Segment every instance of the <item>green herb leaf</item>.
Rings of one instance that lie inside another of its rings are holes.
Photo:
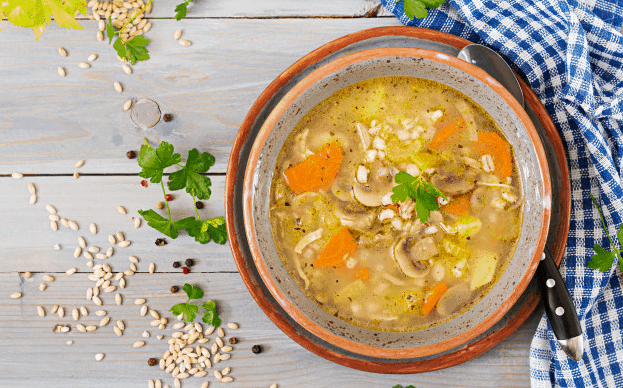
[[[416,18],[420,19],[428,16],[428,12],[427,8],[430,9],[436,8],[445,3],[445,0],[404,0],[404,8],[405,14],[408,18],[412,20]]]
[[[215,159],[212,155],[207,152],[201,153],[196,149],[189,150],[189,152],[186,164],[181,170],[175,172],[170,175],[170,182],[168,186],[171,191],[179,190],[185,187],[187,192],[192,195],[196,195],[200,199],[209,199],[211,192],[210,188],[211,184],[210,178],[200,174],[207,172],[212,165],[214,165]]]
[[[198,313],[198,306],[194,304],[188,303],[181,303],[173,306],[170,310],[175,316],[180,316],[178,315],[183,314],[183,320],[190,323],[194,321],[197,313]]]
[[[623,248],[623,224],[621,225],[620,225],[618,230],[616,234],[617,234],[617,238],[619,242],[621,248]]]
[[[110,16],[108,22],[106,25],[106,32],[107,36],[109,39],[109,45],[112,41],[112,40],[117,32],[112,22],[112,20]]]
[[[20,0],[5,0],[0,2],[0,20],[6,17],[9,22],[19,27],[31,28],[37,41],[41,37],[47,26],[50,25],[52,18],[61,27],[73,29],[82,29],[75,18],[76,11],[86,16],[86,0],[66,0],[62,1],[54,0],[32,0],[28,1]]]
[[[178,4],[175,8],[176,16],[175,14],[175,19],[178,21],[186,17],[187,13],[187,7],[188,3],[185,2],[185,3]]]
[[[595,255],[591,256],[591,259],[588,264],[588,267],[597,270],[601,272],[605,272],[609,271],[612,266],[616,253],[610,252],[606,250],[599,245],[595,244],[594,249],[596,253]]]
[[[117,38],[113,44],[113,47],[116,51],[118,56],[122,58],[126,58],[127,60],[127,51],[126,47],[123,42],[120,38]]]
[[[186,283],[182,288],[187,295],[189,299],[190,300],[195,299],[199,299],[203,298],[204,293],[203,292],[199,287]]]
[[[206,323],[211,325],[215,327],[219,327],[222,322],[218,316],[216,310],[216,303],[213,301],[206,301],[202,306],[206,311],[204,312],[202,320]]]
[[[395,182],[399,184],[392,189],[394,194],[390,197],[394,203],[406,201],[407,197],[415,200],[416,209],[416,213],[421,222],[427,222],[430,216],[430,212],[440,209],[437,202],[437,197],[446,198],[444,194],[431,184],[422,180],[421,176],[416,178],[409,174],[401,171],[395,177]]]
[[[161,182],[164,169],[182,161],[180,153],[174,153],[174,148],[171,144],[162,141],[156,149],[146,144],[142,146],[139,154],[138,163],[142,168],[142,171],[138,175],[144,178],[149,178],[152,183],[159,183]]]
[[[130,61],[133,65],[138,61],[144,61],[150,58],[148,51],[145,47],[150,41],[140,35],[136,35],[130,40],[126,42],[127,54],[126,59]]]
[[[202,221],[200,220],[196,220],[195,224],[188,228],[187,231],[190,236],[195,237],[195,240],[200,243],[205,244],[211,240],[219,244],[225,244],[227,240],[227,232],[224,217],[221,216]]]
[[[170,220],[163,217],[151,209],[145,211],[143,210],[138,210],[138,212],[147,222],[149,226],[174,239],[178,237],[178,229],[174,227],[174,223]]]

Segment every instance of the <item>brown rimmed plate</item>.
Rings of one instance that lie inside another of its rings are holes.
[[[225,198],[227,223],[232,251],[243,280],[260,306],[279,328],[307,349],[325,358],[353,368],[384,373],[410,373],[434,370],[458,364],[479,355],[499,342],[519,326],[537,306],[538,298],[535,285],[531,284],[512,309],[496,324],[483,334],[458,347],[428,356],[397,360],[386,359],[345,351],[321,339],[304,329],[288,316],[274,299],[261,280],[249,251],[242,214],[242,178],[251,146],[259,129],[270,112],[288,90],[302,78],[313,70],[333,59],[369,48],[390,46],[428,48],[455,56],[462,47],[469,43],[463,39],[434,31],[409,27],[387,27],[363,31],[340,38],[308,54],[280,75],[260,96],[243,122],[233,148],[228,169]],[[560,263],[568,231],[570,211],[568,173],[563,147],[555,128],[534,94],[522,83],[528,106],[526,110],[538,131],[548,155],[553,191],[553,214],[548,241],[555,258]]]

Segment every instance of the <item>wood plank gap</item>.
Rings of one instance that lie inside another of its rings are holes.
[[[80,173],[79,171],[80,176],[94,176],[92,177],[105,176],[107,177],[112,176],[126,176],[130,177],[135,176],[139,177],[138,173]],[[32,177],[71,177],[74,175],[70,173],[51,174],[53,173],[44,173],[42,174],[23,174],[23,178]],[[210,172],[206,173],[200,173],[201,175],[208,176],[226,176],[226,172],[215,172],[213,173]],[[12,178],[11,174],[0,174],[0,178]],[[173,173],[164,173],[163,176],[168,176]]]

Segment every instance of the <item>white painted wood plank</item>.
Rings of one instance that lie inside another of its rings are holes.
[[[185,37],[194,43],[188,48],[179,46],[172,38],[174,31],[182,26],[174,20],[157,20],[149,34],[151,60],[134,65],[134,75],[125,75],[111,46],[95,40],[96,22],[83,22],[84,30],[70,31],[51,26],[38,43],[32,39],[30,31],[3,24],[0,44],[0,174],[12,172],[58,174],[73,173],[75,160],[86,159],[82,172],[99,173],[130,173],[139,171],[136,165],[128,165],[125,154],[129,149],[138,149],[145,136],[155,140],[167,140],[183,151],[197,145],[217,156],[213,172],[224,172],[233,140],[246,113],[263,89],[280,73],[302,56],[325,43],[349,33],[373,27],[400,24],[393,18],[374,19],[256,19],[184,20]],[[176,118],[170,123],[161,122],[147,131],[136,127],[121,107],[128,98],[148,97],[158,102],[162,111],[172,113]],[[89,70],[79,69],[76,65],[92,53],[101,55]],[[123,95],[113,91],[113,81],[121,81],[125,88]],[[57,54],[58,46],[66,47],[70,54],[66,59]],[[57,75],[57,66],[64,66],[68,73],[66,79]]]
[[[36,282],[24,282],[15,274],[0,274],[0,338],[4,351],[0,353],[0,387],[22,388],[59,387],[119,388],[147,386],[147,379],[163,379],[172,387],[172,379],[156,367],[148,367],[147,358],[161,356],[168,346],[154,337],[161,330],[154,330],[149,324],[151,318],[138,316],[138,307],[128,302],[137,297],[145,297],[149,306],[172,319],[166,310],[172,305],[183,301],[182,295],[173,296],[168,290],[171,284],[196,283],[206,291],[206,297],[217,301],[220,315],[225,322],[232,320],[241,324],[238,331],[227,330],[229,335],[235,335],[240,341],[234,348],[232,360],[218,363],[219,367],[231,366],[235,381],[230,387],[267,387],[276,382],[281,387],[331,387],[358,388],[362,387],[389,388],[396,384],[412,384],[419,388],[450,387],[524,387],[529,385],[528,372],[528,347],[539,317],[535,317],[501,344],[480,357],[458,366],[435,372],[402,376],[373,374],[349,369],[329,362],[303,349],[278,330],[254,303],[237,274],[221,273],[184,275],[178,274],[140,274],[131,279],[126,292],[126,304],[115,306],[110,297],[105,298],[103,309],[108,311],[113,320],[124,319],[127,328],[123,337],[113,335],[111,324],[92,333],[80,333],[74,328],[69,335],[52,333],[51,329],[57,323],[75,324],[70,317],[49,316],[49,308],[58,303],[66,308],[87,305],[91,316],[79,319],[81,323],[95,324],[100,320],[92,315],[96,308],[83,298],[85,289],[92,284],[84,275],[58,276],[53,288],[43,293],[36,290]],[[145,329],[152,334],[144,348],[134,349],[130,345],[137,340],[144,340],[140,335]],[[253,344],[262,344],[265,352],[256,356],[249,350]],[[21,289],[25,296],[20,300],[7,299],[8,294]],[[45,319],[36,315],[36,305],[44,305],[48,313]],[[199,387],[200,380],[185,381],[183,387]],[[100,362],[94,361],[94,353],[105,352],[106,358]],[[210,374],[211,387],[220,386]],[[164,332],[168,339],[173,330],[169,326]],[[64,343],[71,338],[75,343],[69,346]]]
[[[20,180],[0,176],[3,194],[0,198],[0,206],[3,220],[0,224],[0,272],[27,271],[65,272],[69,268],[76,267],[82,271],[88,270],[85,257],[73,258],[78,236],[84,236],[88,244],[99,247],[104,251],[109,247],[108,236],[121,230],[133,244],[125,248],[114,247],[115,253],[111,258],[95,262],[108,262],[118,270],[129,269],[128,255],[137,256],[141,261],[138,265],[140,271],[147,272],[150,261],[156,263],[158,271],[175,271],[171,265],[173,261],[195,258],[198,264],[192,270],[201,271],[236,271],[229,245],[219,245],[211,242],[203,246],[187,235],[180,235],[176,240],[165,238],[170,244],[160,247],[153,244],[157,238],[166,236],[151,228],[143,220],[141,228],[136,229],[131,218],[138,216],[137,209],[156,209],[156,202],[164,200],[160,186],[151,183],[147,189],[140,185],[141,178],[134,176],[82,176],[77,179],[65,177],[26,177]],[[205,208],[199,211],[202,218],[224,215],[224,176],[216,176],[212,178],[212,198],[204,202]],[[174,221],[194,214],[192,199],[185,191],[173,192],[174,198],[170,205]],[[80,230],[74,231],[60,225],[57,232],[50,228],[49,214],[44,207],[48,204],[55,206],[59,216],[79,222]],[[29,205],[28,182],[35,182],[38,194],[38,201],[34,206]],[[89,223],[95,223],[98,227],[98,235],[92,235],[89,231]],[[121,216],[115,208],[119,205],[124,206],[129,214]],[[56,243],[61,245],[61,251],[52,250]],[[126,165],[135,165],[136,161],[125,160]],[[158,211],[166,218],[166,209]]]

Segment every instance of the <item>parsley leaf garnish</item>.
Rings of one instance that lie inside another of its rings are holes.
[[[205,173],[215,163],[215,158],[210,154],[206,152],[200,154],[197,149],[193,149],[189,152],[186,164],[182,169],[170,175],[170,182],[168,186],[170,190],[179,190],[185,187],[187,192],[195,195],[200,199],[209,199],[211,192],[210,188],[211,184],[211,179],[198,173],[202,172]]]
[[[416,18],[420,19],[428,17],[428,9],[433,9],[438,7],[446,2],[445,0],[403,0],[405,14],[408,18],[412,20]],[[397,2],[401,0],[397,0]]]
[[[215,327],[219,327],[221,324],[221,319],[218,317],[216,309],[216,303],[212,300],[205,302],[200,306],[189,302],[194,299],[201,299],[204,295],[203,291],[197,286],[186,283],[182,288],[189,298],[186,302],[174,305],[170,310],[175,316],[183,315],[183,320],[190,323],[194,321],[199,310],[201,306],[205,311],[202,318],[203,322],[210,324]]]
[[[211,184],[210,178],[200,174],[207,172],[214,164],[215,158],[207,152],[201,153],[196,149],[189,151],[186,164],[181,166],[181,154],[175,153],[173,145],[163,141],[155,149],[145,140],[146,144],[142,146],[139,153],[138,164],[142,168],[138,176],[149,179],[153,183],[160,183],[166,203],[168,218],[162,216],[154,210],[139,210],[139,214],[146,220],[149,226],[174,239],[178,237],[178,232],[184,230],[199,243],[205,244],[212,240],[219,244],[225,244],[227,240],[227,231],[224,217],[215,217],[204,220],[200,217],[197,209],[196,196],[200,199],[209,199],[211,192],[210,188]],[[181,170],[174,172],[169,176],[171,180],[167,183],[169,190],[180,190],[184,188],[193,198],[196,216],[187,217],[176,221],[172,220],[169,203],[166,199],[165,185],[162,181],[165,169],[174,165],[180,166]]]
[[[178,4],[175,8],[176,16],[175,14],[175,19],[178,21],[186,17],[187,13],[187,8],[191,1],[195,1],[193,0],[184,0],[184,3],[182,3]]]
[[[394,194],[391,196],[392,202],[396,203],[405,201],[409,198],[415,200],[416,208],[416,213],[421,222],[427,222],[430,216],[430,212],[440,209],[436,199],[440,197],[446,199],[445,195],[441,192],[433,185],[423,180],[421,174],[417,177],[401,171],[394,178],[397,185],[392,190]]]
[[[119,37],[117,37],[112,47],[117,51],[118,56],[125,59],[134,65],[138,61],[149,60],[149,56],[148,51],[145,47],[150,41],[141,35],[137,35],[126,41],[125,41]],[[116,29],[110,16],[106,25],[106,34],[109,39],[109,45],[115,36],[116,35],[120,35],[124,28],[132,22],[136,17],[142,13],[153,0],[150,0],[147,4],[128,21],[118,30]]]
[[[596,254],[592,256],[590,261],[588,263],[588,267],[602,272],[607,272],[612,266],[615,257],[618,257],[620,270],[623,270],[623,259],[621,256],[621,250],[616,247],[611,237],[607,235],[610,242],[611,246],[614,251],[608,251],[597,244],[595,244],[594,249]],[[597,209],[604,229],[607,234],[607,229],[604,217],[600,208],[592,193],[590,196],[594,205]],[[623,225],[620,225],[616,234],[621,248],[623,246]]]
[[[174,147],[170,144],[164,141],[155,149],[148,144],[142,145],[139,153],[138,164],[142,167],[142,171],[138,175],[144,178],[149,178],[152,183],[160,183],[162,179],[163,173],[165,168],[169,167],[181,162],[181,155],[178,153],[174,153]]]

